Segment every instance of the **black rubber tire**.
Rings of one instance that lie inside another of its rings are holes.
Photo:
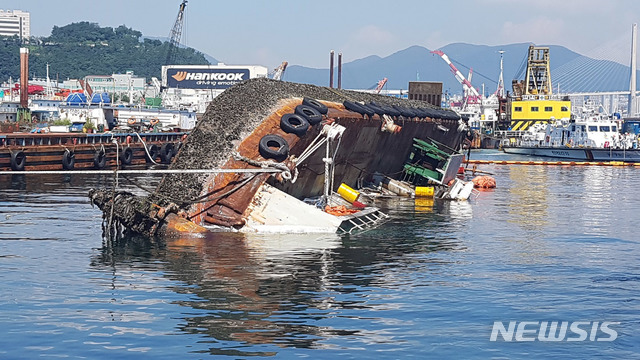
[[[175,153],[174,152],[174,147],[173,143],[167,142],[162,145],[160,151],[160,153],[161,161],[166,164],[172,163],[171,162]]]
[[[278,135],[271,134],[263,136],[260,140],[259,145],[259,152],[262,157],[266,159],[273,159],[280,162],[285,160],[288,156],[289,152],[289,146],[286,140]]]
[[[428,117],[428,113],[421,108],[412,108],[411,110],[415,112],[418,117],[423,119],[427,117]]]
[[[11,153],[11,169],[14,171],[23,171],[25,167],[26,163],[26,156],[24,152],[25,151],[19,150]]]
[[[458,114],[452,111],[446,111],[447,115],[449,120],[460,120],[461,118]]]
[[[93,164],[94,162],[94,168],[98,169],[102,169],[105,168],[106,164],[106,155],[104,151],[100,150],[99,150],[94,153]]]
[[[368,106],[364,104],[359,104],[364,110],[366,115],[370,118],[373,117],[376,113],[375,111]]]
[[[325,115],[329,112],[327,106],[314,99],[305,97],[303,100],[302,104],[308,106],[315,108],[317,111],[323,115]]]
[[[394,106],[396,105],[392,106],[398,111],[400,112],[402,116],[408,118],[412,118],[417,116],[412,110],[406,107],[400,106]]]
[[[158,146],[154,144],[152,144],[148,146],[147,147],[148,156],[146,152],[145,154],[145,158],[147,163],[152,163],[152,159],[154,162],[158,156]]]
[[[321,122],[323,117],[321,113],[315,108],[307,105],[298,105],[295,109],[295,114],[299,115],[303,117],[308,121],[311,126],[315,125]]]
[[[65,151],[62,157],[62,165],[64,170],[71,170],[74,168],[75,164],[75,154],[69,150],[65,150]]]
[[[392,117],[396,117],[401,116],[401,113],[397,110],[391,106],[387,105],[380,105],[380,107],[382,107],[385,112],[385,114],[390,116]]]
[[[350,101],[347,100],[342,103],[346,110],[364,115],[365,113],[365,110],[360,104]]]
[[[407,117],[412,118],[420,118],[420,113],[415,109],[411,107],[407,107],[406,110]]]
[[[296,135],[300,137],[304,136],[310,126],[310,125],[306,118],[302,116],[295,114],[286,114],[282,116],[280,124],[281,129],[287,133],[291,133]]]
[[[437,109],[433,109],[431,110],[432,116],[432,118],[437,119],[441,119],[443,118],[443,114],[441,110]]]
[[[362,116],[366,115],[370,117],[371,117],[376,114],[373,110],[366,106],[362,104],[347,100],[342,103],[347,110],[361,114]]]
[[[385,113],[384,109],[376,104],[372,102],[371,102],[367,104],[367,106],[380,116],[384,115]]]
[[[133,150],[129,147],[127,147],[123,149],[120,155],[120,159],[122,164],[126,165],[130,165],[132,163],[133,157]]]
[[[427,108],[422,108],[422,109],[425,113],[427,118],[432,118],[436,117],[435,114],[436,114],[435,109]]]

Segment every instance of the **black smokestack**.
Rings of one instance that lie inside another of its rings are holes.
[[[334,52],[335,51],[331,50],[330,55],[330,78],[329,87],[332,88],[333,88],[334,80]]]

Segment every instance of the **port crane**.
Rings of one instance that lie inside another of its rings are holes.
[[[288,66],[288,62],[287,61],[283,61],[280,66],[279,66],[275,69],[273,74],[272,79],[277,80],[281,80],[282,76],[283,76],[287,66]]]
[[[472,85],[470,81],[472,75],[472,71],[470,71],[468,79],[460,72],[450,60],[448,56],[443,52],[439,50],[435,50],[430,52],[441,57],[449,66],[451,70],[455,77],[458,81],[463,87],[464,97],[464,101],[465,105],[472,104],[481,104],[482,96],[478,92]]]
[[[385,77],[377,83],[377,87],[375,89],[375,93],[378,94],[380,93],[386,83],[387,83],[388,79]]]
[[[173,26],[171,30],[169,38],[170,38],[169,43],[165,65],[169,65],[175,61],[175,50],[179,45],[182,34],[182,30],[184,21],[184,12],[187,4],[187,0],[183,0],[179,7],[179,11]]]

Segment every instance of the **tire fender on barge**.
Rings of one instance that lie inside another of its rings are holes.
[[[20,150],[11,152],[11,169],[14,171],[23,171],[25,167],[26,163],[26,156],[24,152],[25,151]]]

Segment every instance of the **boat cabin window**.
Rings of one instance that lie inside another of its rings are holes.
[[[531,111],[533,112],[537,112],[539,111],[539,107],[535,106],[533,107],[531,107]]]
[[[566,106],[562,106],[561,109],[561,111],[565,112],[568,111],[568,107]]]
[[[550,106],[546,106],[548,107],[545,107],[545,112],[552,112],[553,110],[554,109]]]
[[[612,130],[610,131],[614,132],[617,132],[617,126],[612,126]]]
[[[576,126],[574,125],[571,126],[571,131],[574,132],[576,131]]]
[[[596,132],[598,131],[597,126],[589,126],[588,129],[591,132]]]
[[[608,126],[600,126],[600,132],[608,132],[610,131],[610,127]]]
[[[580,127],[582,132],[586,132],[586,126],[585,125],[581,125]]]
[[[522,112],[522,107],[514,107],[514,111],[517,112]]]

